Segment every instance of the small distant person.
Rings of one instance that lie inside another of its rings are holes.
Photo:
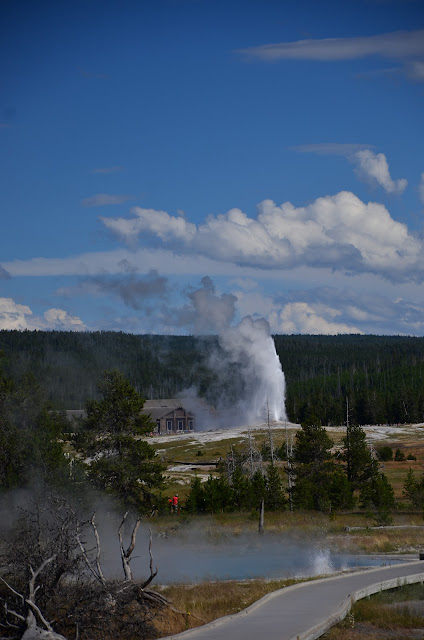
[[[173,499],[171,496],[168,500],[169,512],[172,513],[173,509]]]
[[[178,494],[175,494],[173,498],[172,497],[172,502],[173,512],[176,513],[178,512],[178,507],[179,499]]]

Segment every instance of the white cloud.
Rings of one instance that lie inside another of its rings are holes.
[[[73,331],[71,330],[81,331],[85,330],[86,326],[78,316],[73,316],[61,309],[51,308],[45,312],[37,328],[62,330],[66,330]]]
[[[21,330],[29,328],[28,325],[28,320],[32,315],[32,311],[28,306],[15,303],[13,299],[9,298],[0,298],[0,330]]]
[[[344,191],[335,195],[319,198],[306,207],[297,207],[287,202],[278,207],[272,200],[265,200],[258,205],[258,215],[256,219],[250,218],[239,209],[232,209],[228,213],[208,217],[204,224],[197,226],[179,217],[174,217],[164,212],[132,208],[133,219],[113,218],[102,218],[104,225],[132,245],[140,236],[152,235],[162,240],[165,245],[177,253],[192,256],[196,254],[220,261],[229,262],[249,267],[291,269],[298,266],[322,267],[352,273],[368,272],[397,280],[422,280],[424,276],[423,243],[407,231],[407,226],[393,219],[384,205],[374,202],[364,203],[351,192]],[[10,263],[4,265],[14,276]]]
[[[278,60],[304,60],[327,61],[350,60],[374,56],[406,63],[406,72],[409,77],[413,76],[415,80],[424,79],[422,68],[422,59],[424,55],[424,30],[411,30],[387,33],[369,36],[344,38],[310,39],[270,44],[239,50],[239,53],[270,62]]]
[[[422,173],[421,174],[421,179],[418,187],[419,195],[421,201],[424,205],[424,172]]]
[[[12,298],[0,298],[0,330],[30,330],[39,329],[74,330],[81,331],[87,328],[78,316],[72,316],[62,309],[57,309],[53,308],[48,310],[41,316],[34,316],[32,310],[26,305],[17,304]]]
[[[122,204],[130,200],[134,200],[134,196],[130,195],[120,194],[110,194],[100,193],[86,198],[81,201],[81,204],[86,207],[92,207],[112,205],[117,205]]]
[[[371,149],[371,145],[344,143],[321,143],[317,144],[309,144],[296,146],[292,149],[301,152],[315,153],[319,155],[336,155],[345,157],[356,166],[356,173],[359,178],[372,184],[376,184],[382,187],[389,193],[394,193],[401,194],[407,186],[407,180],[403,179],[393,180],[390,175],[389,168],[386,156],[382,153],[375,154]]]
[[[363,332],[355,326],[333,320],[342,313],[334,308],[323,305],[313,305],[303,302],[287,303],[280,312],[274,312],[270,314],[269,319],[273,332],[292,334],[292,333],[333,335],[340,334],[363,334]]]
[[[407,186],[407,179],[392,180],[390,174],[386,156],[382,153],[376,154],[372,151],[368,149],[364,149],[356,152],[353,156],[358,176],[363,179],[376,183],[383,188],[389,193],[394,193],[401,194]]]
[[[135,237],[146,230],[158,236],[161,240],[166,241],[170,239],[177,240],[186,241],[195,235],[196,231],[195,225],[187,222],[185,218],[181,215],[175,216],[170,216],[167,212],[153,209],[146,209],[139,207],[134,207],[130,212],[135,216],[132,218],[108,218],[101,216],[99,218],[108,229],[123,239],[130,245]]]

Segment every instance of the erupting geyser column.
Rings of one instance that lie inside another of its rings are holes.
[[[281,421],[286,419],[285,408],[285,381],[281,365],[275,347],[268,322],[264,319],[253,320],[250,316],[245,316],[237,326],[225,329],[220,336],[220,344],[227,353],[230,360],[241,364],[245,387],[245,393],[238,403],[238,409],[249,422],[266,419],[268,408],[271,421]]]

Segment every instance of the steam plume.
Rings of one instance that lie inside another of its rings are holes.
[[[280,421],[286,418],[284,405],[285,383],[283,371],[275,347],[268,322],[264,319],[254,319],[250,316],[246,316],[237,325],[231,325],[235,312],[236,297],[228,294],[217,296],[211,278],[207,277],[202,280],[201,288],[189,294],[190,305],[189,314],[185,316],[190,318],[192,328],[197,329],[201,328],[218,334],[218,339],[221,350],[213,353],[210,358],[209,365],[219,377],[228,377],[228,369],[236,367],[241,379],[239,387],[241,394],[233,406],[235,411],[231,417],[232,424],[250,424],[266,420],[268,410],[271,421]],[[221,397],[221,405],[229,404]],[[185,399],[189,400],[188,393]]]

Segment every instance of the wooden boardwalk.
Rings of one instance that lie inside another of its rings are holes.
[[[166,640],[176,639],[181,640],[263,640],[314,640],[345,616],[354,600],[387,588],[392,588],[404,584],[424,581],[424,561],[416,561],[379,568],[363,570],[294,585],[269,594],[240,613],[224,617],[200,627],[175,635],[167,636]]]

